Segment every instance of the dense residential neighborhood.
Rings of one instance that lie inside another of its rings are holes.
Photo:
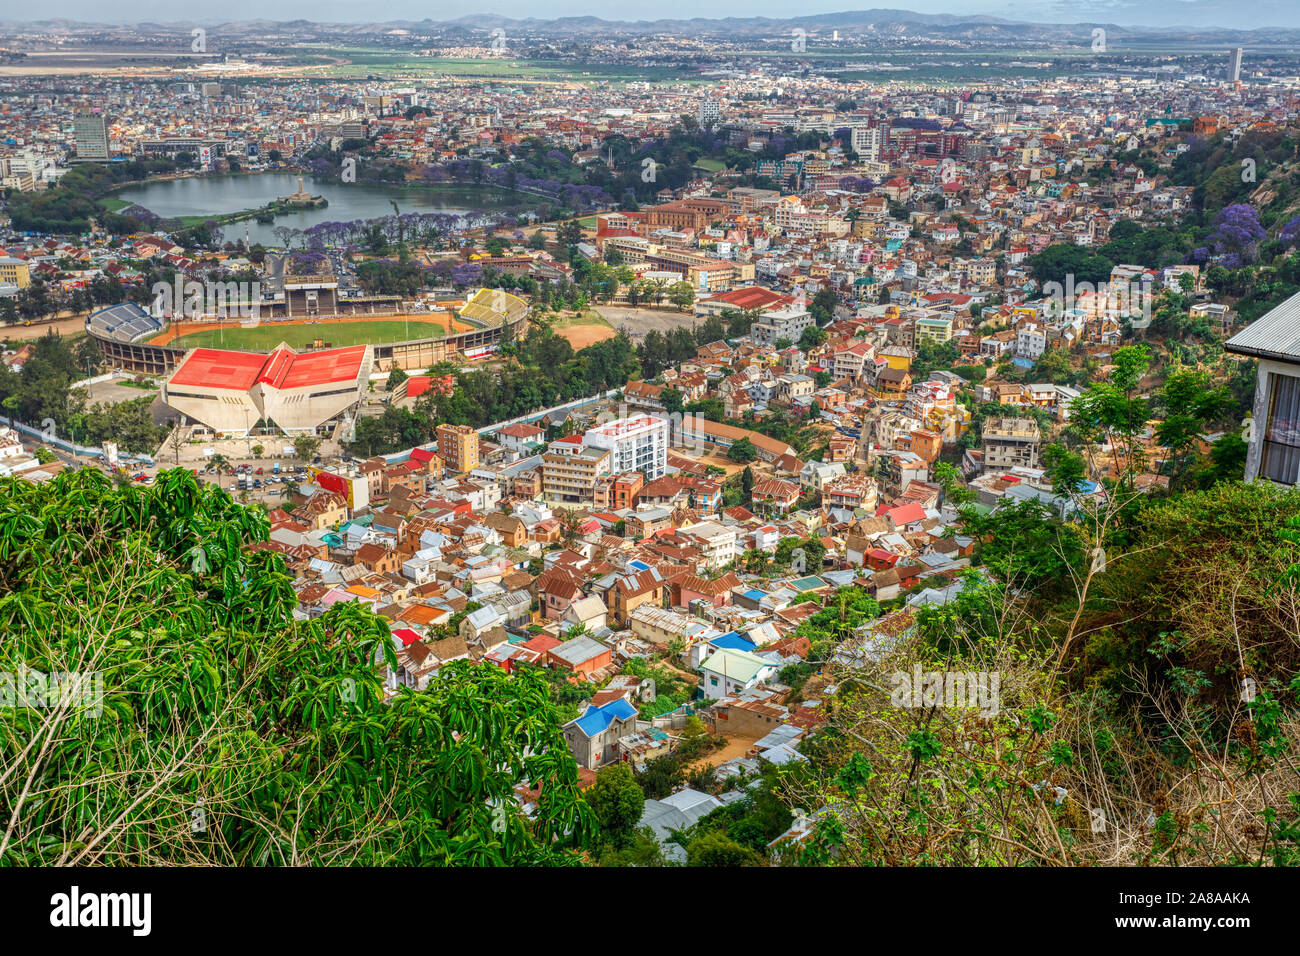
[[[1202,47],[1174,53],[1018,50],[985,18],[968,27],[1003,39],[935,38],[948,26],[919,21],[894,35],[897,62],[860,61],[836,26],[813,35],[826,54],[794,62],[807,31],[760,38],[593,24],[585,59],[533,22],[509,56],[481,24],[384,26],[370,52],[295,37],[313,24],[234,25],[247,47],[179,64],[155,61],[173,28],[140,25],[150,44],[92,72],[39,65],[82,29],[19,27],[32,49],[0,64],[0,675],[50,672],[39,703],[0,707],[13,774],[0,770],[0,805],[14,807],[0,863],[149,865],[758,866],[1279,866],[1300,863],[1296,626],[1300,579],[1300,63],[1287,50]],[[102,679],[93,725],[53,709],[60,679],[88,670]],[[148,803],[102,827],[71,792]],[[25,779],[53,781],[32,805]]]

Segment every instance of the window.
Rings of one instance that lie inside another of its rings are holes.
[[[1259,475],[1281,484],[1294,485],[1300,477],[1300,377],[1270,373],[1266,422],[1259,471]]]

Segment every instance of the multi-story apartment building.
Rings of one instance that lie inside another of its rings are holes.
[[[952,318],[943,316],[927,316],[916,320],[914,333],[916,345],[936,345],[948,341],[952,336]]]
[[[669,441],[669,424],[667,420],[647,415],[640,415],[612,421],[588,430],[582,440],[587,446],[608,451],[610,455],[610,470],[616,473],[640,471],[648,481],[652,481],[665,473],[667,466],[667,452]]]
[[[706,521],[680,528],[681,536],[693,538],[698,542],[706,557],[706,562],[710,568],[717,569],[726,565],[737,557],[737,534],[734,529],[711,521]]]
[[[583,436],[574,435],[552,442],[543,458],[542,492],[545,499],[559,502],[592,504],[599,480],[611,473],[612,454],[609,450],[584,444]]]
[[[444,460],[447,468],[460,473],[467,473],[479,466],[479,436],[476,430],[468,426],[457,426],[444,424],[437,427],[438,455]]]
[[[1047,337],[1044,330],[1032,324],[1023,324],[1016,331],[1016,353],[1020,357],[1036,361],[1046,349]]]
[[[1041,438],[1037,422],[1032,419],[989,419],[984,425],[982,435],[983,465],[985,472],[1006,470],[1016,467],[1037,468]]]
[[[873,162],[878,160],[882,142],[881,129],[859,126],[851,128],[851,148],[862,160]]]
[[[24,289],[30,287],[30,272],[28,263],[20,259],[11,257],[0,257],[0,285],[13,285],[20,289]]]
[[[786,308],[766,312],[751,328],[750,333],[752,339],[756,344],[772,347],[781,338],[797,344],[804,331],[814,323],[813,316],[804,309],[797,306],[791,306]]]
[[[865,365],[874,361],[874,348],[870,343],[860,342],[834,352],[833,360],[832,373],[835,379],[846,379],[855,380],[859,378]]]

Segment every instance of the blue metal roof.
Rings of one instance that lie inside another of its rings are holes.
[[[756,650],[756,644],[735,632],[729,632],[711,640],[708,642],[715,647],[749,652]]]
[[[576,721],[579,728],[588,738],[593,737],[607,729],[614,720],[626,720],[636,716],[636,709],[624,698],[619,698],[600,707],[591,707]]]

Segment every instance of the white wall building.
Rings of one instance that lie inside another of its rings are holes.
[[[666,472],[669,437],[669,424],[667,420],[647,415],[639,415],[608,422],[586,431],[582,442],[588,446],[611,451],[610,472],[617,475],[627,471],[641,471],[648,482],[662,476]]]

